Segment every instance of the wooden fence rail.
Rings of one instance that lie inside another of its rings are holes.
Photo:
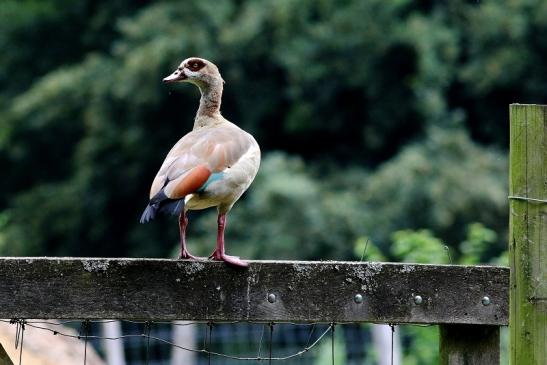
[[[508,324],[509,288],[509,269],[504,267],[484,266],[431,265],[389,263],[252,261],[248,269],[233,268],[219,262],[196,262],[155,259],[24,258],[0,258],[0,318],[65,319],[133,319],[213,321],[304,322],[369,322],[394,324],[415,323],[440,325],[440,356],[442,365],[477,364],[499,364],[499,326]]]
[[[248,269],[232,268],[222,263],[151,259],[23,258],[2,258],[0,262],[0,318],[56,318],[103,319],[114,318],[216,321],[338,322],[414,323],[508,325],[508,298],[509,270],[504,267],[342,262],[292,262],[252,261]]]

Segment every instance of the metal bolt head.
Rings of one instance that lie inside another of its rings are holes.
[[[414,303],[418,305],[422,304],[423,303],[423,299],[420,295],[416,295],[415,297],[414,295]]]
[[[276,295],[272,293],[270,293],[269,295],[268,293],[267,299],[269,303],[274,303],[276,300]]]
[[[363,302],[364,299],[362,294],[356,294],[354,297],[354,299],[355,303],[359,304]]]
[[[488,296],[484,296],[481,301],[484,306],[487,306],[491,304],[491,300]]]

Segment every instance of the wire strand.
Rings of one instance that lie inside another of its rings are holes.
[[[335,365],[335,325],[336,324],[332,323],[330,329],[331,327],[331,351],[332,361],[332,365]]]
[[[269,352],[269,364],[271,365],[272,357],[273,338],[273,328],[274,324],[272,323],[270,323],[270,335]]]
[[[394,339],[395,325],[393,324],[389,324],[389,325],[391,329],[391,365],[394,365]]]
[[[148,320],[145,324],[145,328],[144,332],[146,333],[146,357],[146,365],[149,365],[150,355],[150,342],[151,326],[151,322],[149,321]]]
[[[259,359],[261,358],[261,348],[264,335],[266,325],[264,324],[263,324],[258,346],[257,357]],[[257,360],[259,361],[261,360]]]
[[[313,324],[310,331],[308,338],[306,342],[306,348],[309,344],[315,329],[315,324]]]
[[[212,340],[212,335],[213,325],[210,321],[208,324],[209,334],[209,349],[211,348]],[[208,351],[208,365],[211,365],[211,353],[212,352]]]
[[[513,200],[518,200],[534,202],[539,203],[547,203],[547,200],[545,199],[530,198],[526,197],[518,196],[508,196],[508,199]]]
[[[0,322],[16,324],[16,345],[21,346],[20,351],[20,365],[22,357],[23,333],[25,326],[49,332],[52,334],[69,338],[82,339],[84,336],[84,346],[88,340],[116,340],[132,338],[144,338],[148,340],[153,340],[177,348],[187,351],[206,354],[210,357],[213,356],[242,361],[260,361],[265,359],[259,356],[255,357],[243,357],[211,351],[210,346],[212,331],[212,323],[208,321],[209,329],[209,348],[197,349],[188,348],[167,340],[163,338],[144,333],[138,334],[127,334],[113,337],[90,335],[88,326],[92,323],[105,323],[105,321],[88,320],[81,322],[82,326],[80,333],[76,335],[67,333],[46,327],[43,325],[51,325],[58,326],[59,322],[33,321],[28,321],[20,319],[14,319],[12,320],[0,320]],[[294,325],[312,326],[307,345],[303,349],[289,355],[273,357],[273,323],[270,321],[270,352],[269,361],[282,361],[292,359],[300,356],[306,353],[315,347],[324,337],[329,331],[333,330],[333,323],[324,331],[310,345],[309,343],[316,324],[314,323],[290,323]],[[127,322],[134,323],[161,323],[153,321],[131,321],[127,320]],[[79,321],[65,321],[65,323],[76,323]],[[86,361],[86,350],[84,347],[84,361]],[[236,321],[232,323],[242,323]],[[195,322],[199,324],[204,322]],[[171,323],[169,322],[160,322],[163,323]],[[248,323],[257,323],[253,322],[245,322]]]
[[[89,325],[90,327],[89,321],[86,321],[82,323],[85,334],[84,341],[84,365],[86,365],[87,359],[87,349],[89,330]]]
[[[19,365],[23,364],[22,363],[22,358],[23,346],[24,338],[25,324],[23,320],[20,326],[21,330],[21,341],[20,346],[19,361]]]

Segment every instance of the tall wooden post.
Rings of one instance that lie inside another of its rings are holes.
[[[510,179],[509,183],[510,197],[510,226],[509,241],[511,274],[510,275],[510,321],[511,365],[547,365],[547,187],[547,106],[512,104],[510,108]]]

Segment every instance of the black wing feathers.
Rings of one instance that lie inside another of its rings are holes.
[[[158,213],[174,215],[179,215],[183,211],[184,207],[184,198],[173,200],[167,197],[162,189],[151,199],[148,205],[141,216],[140,223],[146,223],[156,218]]]

